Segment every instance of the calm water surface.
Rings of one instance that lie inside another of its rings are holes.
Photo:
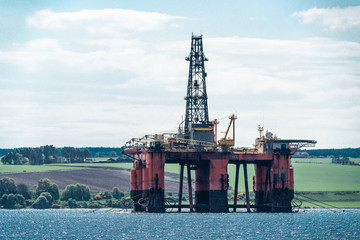
[[[99,210],[94,212],[90,210],[0,210],[0,239],[277,239],[281,238],[290,239],[360,239],[360,209],[342,211],[338,210],[311,210],[306,212],[270,214],[254,213],[203,214],[177,213],[157,214],[135,213],[128,213],[117,210]]]

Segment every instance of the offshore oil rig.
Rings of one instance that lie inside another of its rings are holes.
[[[180,124],[178,132],[174,133],[146,135],[140,138],[134,138],[129,141],[123,151],[127,155],[132,156],[134,163],[131,173],[131,198],[133,202],[133,212],[166,212],[167,208],[176,208],[180,213],[184,209],[190,209],[190,212],[235,212],[241,208],[245,209],[249,212],[292,212],[292,201],[294,197],[294,171],[290,164],[290,157],[302,146],[314,146],[317,142],[313,140],[281,139],[269,132],[264,133],[263,127],[258,126],[259,136],[255,141],[254,147],[238,149],[234,148],[236,115],[230,115],[230,122],[224,137],[217,141],[217,130],[218,120],[209,121],[208,106],[207,100],[205,62],[209,60],[204,55],[202,35],[192,35],[190,54],[186,59],[189,63],[188,83],[187,87],[185,120]],[[165,202],[165,178],[164,174],[165,164],[176,164],[180,165],[178,200],[169,207]],[[229,164],[234,164],[236,168],[235,178],[234,197],[232,202],[228,201],[229,178],[227,170]],[[240,169],[241,164],[243,167],[246,202],[240,205],[237,200],[238,193]],[[255,193],[255,201],[250,203],[247,166],[250,164],[254,165],[253,189]],[[182,204],[183,195],[184,173],[185,165],[187,172],[188,193],[189,199],[188,204]],[[192,172],[194,172],[194,193],[192,185]],[[230,137],[232,128],[232,139]]]

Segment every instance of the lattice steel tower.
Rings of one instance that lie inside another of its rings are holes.
[[[198,36],[192,35],[190,55],[184,60],[189,61],[189,70],[187,92],[187,96],[185,97],[186,103],[185,125],[184,128],[185,135],[189,136],[190,130],[190,124],[209,124],[208,107],[207,101],[206,82],[206,75],[204,62],[209,60],[205,56],[203,50],[203,46],[202,35]]]

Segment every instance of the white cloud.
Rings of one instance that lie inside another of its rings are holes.
[[[242,38],[234,36],[236,37],[206,39],[207,49],[210,48],[217,52],[225,52],[229,54],[233,54],[255,56],[259,55],[276,57],[280,56],[315,57],[335,58],[340,57],[360,57],[360,43],[347,41],[336,40],[328,38],[310,38],[299,40],[286,40],[274,39],[252,38]]]
[[[102,41],[77,42],[75,39],[71,48],[75,45],[87,45],[88,49],[85,51],[70,50],[66,43],[62,43],[55,39],[38,39],[32,40],[26,43],[21,47],[15,50],[0,52],[0,62],[7,63],[16,66],[29,73],[55,72],[78,74],[94,72],[113,71],[124,71],[130,73],[135,81],[140,81],[144,84],[152,82],[153,83],[161,82],[164,83],[174,82],[173,75],[179,72],[178,63],[184,60],[173,58],[165,51],[155,52],[156,45],[147,46],[141,45],[136,42],[133,44],[126,42],[121,38],[109,41]]]
[[[176,26],[174,22],[177,20],[184,19],[184,17],[176,16],[154,12],[144,12],[131,10],[119,9],[86,10],[74,12],[54,12],[48,9],[36,12],[35,14],[27,19],[27,23],[29,26],[46,30],[70,30],[83,31],[92,34],[110,35],[111,36],[121,34],[125,32],[144,32],[161,30],[168,26]]]
[[[323,26],[327,30],[333,31],[338,30],[343,30],[360,27],[360,6],[352,6],[354,7],[338,8],[340,7],[330,8],[312,8],[308,10],[293,13],[292,16],[301,18],[302,22],[307,24],[311,23],[315,23]]]
[[[331,146],[357,146],[357,138],[353,134],[347,135],[351,131],[355,132],[360,130],[360,111],[360,62],[360,44],[355,42],[334,40],[326,38],[314,38],[298,40],[255,39],[247,38],[234,37],[230,38],[219,38],[205,39],[206,53],[209,58],[207,65],[208,77],[208,91],[211,116],[216,117],[224,112],[238,112],[237,136],[238,146],[249,146],[256,134],[256,125],[262,123],[263,112],[265,115],[265,127],[282,138],[293,138],[314,139],[319,141],[318,147],[327,148]],[[339,141],[339,136],[346,136],[347,139]]]
[[[354,60],[350,60],[350,58],[360,58],[360,44],[355,42],[350,42],[334,40],[326,38],[315,38],[300,40],[287,40],[257,39],[233,37],[231,38],[218,38],[206,39],[206,46],[209,50],[207,54],[210,58],[207,69],[210,83],[208,87],[209,91],[216,95],[228,94],[232,91],[236,90],[238,94],[251,92],[255,94],[257,93],[292,94],[300,93],[301,96],[306,96],[312,90],[322,90],[337,87],[341,84],[345,86],[348,85],[351,87],[360,80],[356,77],[360,73],[359,69],[360,65],[358,61]]]
[[[76,97],[77,93],[67,95],[74,100],[69,104],[65,104],[61,101],[57,103],[49,103],[35,100],[34,96],[44,94],[42,91],[35,91],[31,94],[16,90],[10,93],[5,91],[0,91],[0,96],[5,97],[10,97],[16,95],[21,97],[6,103],[0,102],[2,113],[6,118],[0,118],[0,128],[1,144],[3,147],[22,146],[37,146],[49,144],[53,144],[57,146],[62,146],[66,145],[77,146],[120,146],[133,137],[144,135],[146,133],[154,133],[164,130],[171,129],[176,132],[176,125],[171,124],[179,119],[178,112],[174,111],[174,106],[137,104],[132,103],[130,99],[121,99],[121,101],[108,101],[96,102],[89,97],[84,101],[79,101]],[[165,117],[163,113],[167,113]]]
[[[132,137],[139,137],[145,134],[176,129],[184,112],[188,65],[184,60],[190,49],[190,39],[173,41],[163,37],[166,32],[151,34],[147,32],[165,29],[181,18],[167,15],[115,9],[105,9],[63,13],[56,13],[49,10],[40,11],[28,19],[29,26],[43,29],[43,38],[36,38],[7,50],[0,50],[0,61],[3,67],[0,78],[0,97],[7,100],[0,102],[2,117],[0,121],[0,143],[4,146],[38,146],[44,144],[66,145],[119,146]],[[210,118],[220,118],[238,111],[237,134],[238,146],[251,146],[257,134],[256,127],[261,121],[265,111],[266,128],[278,133],[279,137],[310,138],[321,140],[324,147],[356,146],[358,140],[354,133],[340,145],[335,141],[352,127],[355,132],[359,130],[360,74],[360,43],[326,38],[313,38],[294,40],[231,37],[221,38],[208,38],[204,37],[204,50],[210,61],[206,63]],[[97,34],[84,37],[73,33],[78,31]],[[131,26],[122,23],[131,21],[134,16],[136,22]],[[58,30],[66,31],[65,36],[60,35]],[[221,124],[228,124],[224,118]]]

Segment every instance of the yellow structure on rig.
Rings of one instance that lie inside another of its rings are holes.
[[[224,138],[220,139],[218,142],[218,146],[219,146],[224,149],[226,149],[234,146],[235,138],[235,121],[237,118],[238,117],[233,114],[229,117],[230,121],[230,122],[226,131],[225,134]],[[233,138],[228,138],[228,134],[231,126],[232,124],[233,130]]]

